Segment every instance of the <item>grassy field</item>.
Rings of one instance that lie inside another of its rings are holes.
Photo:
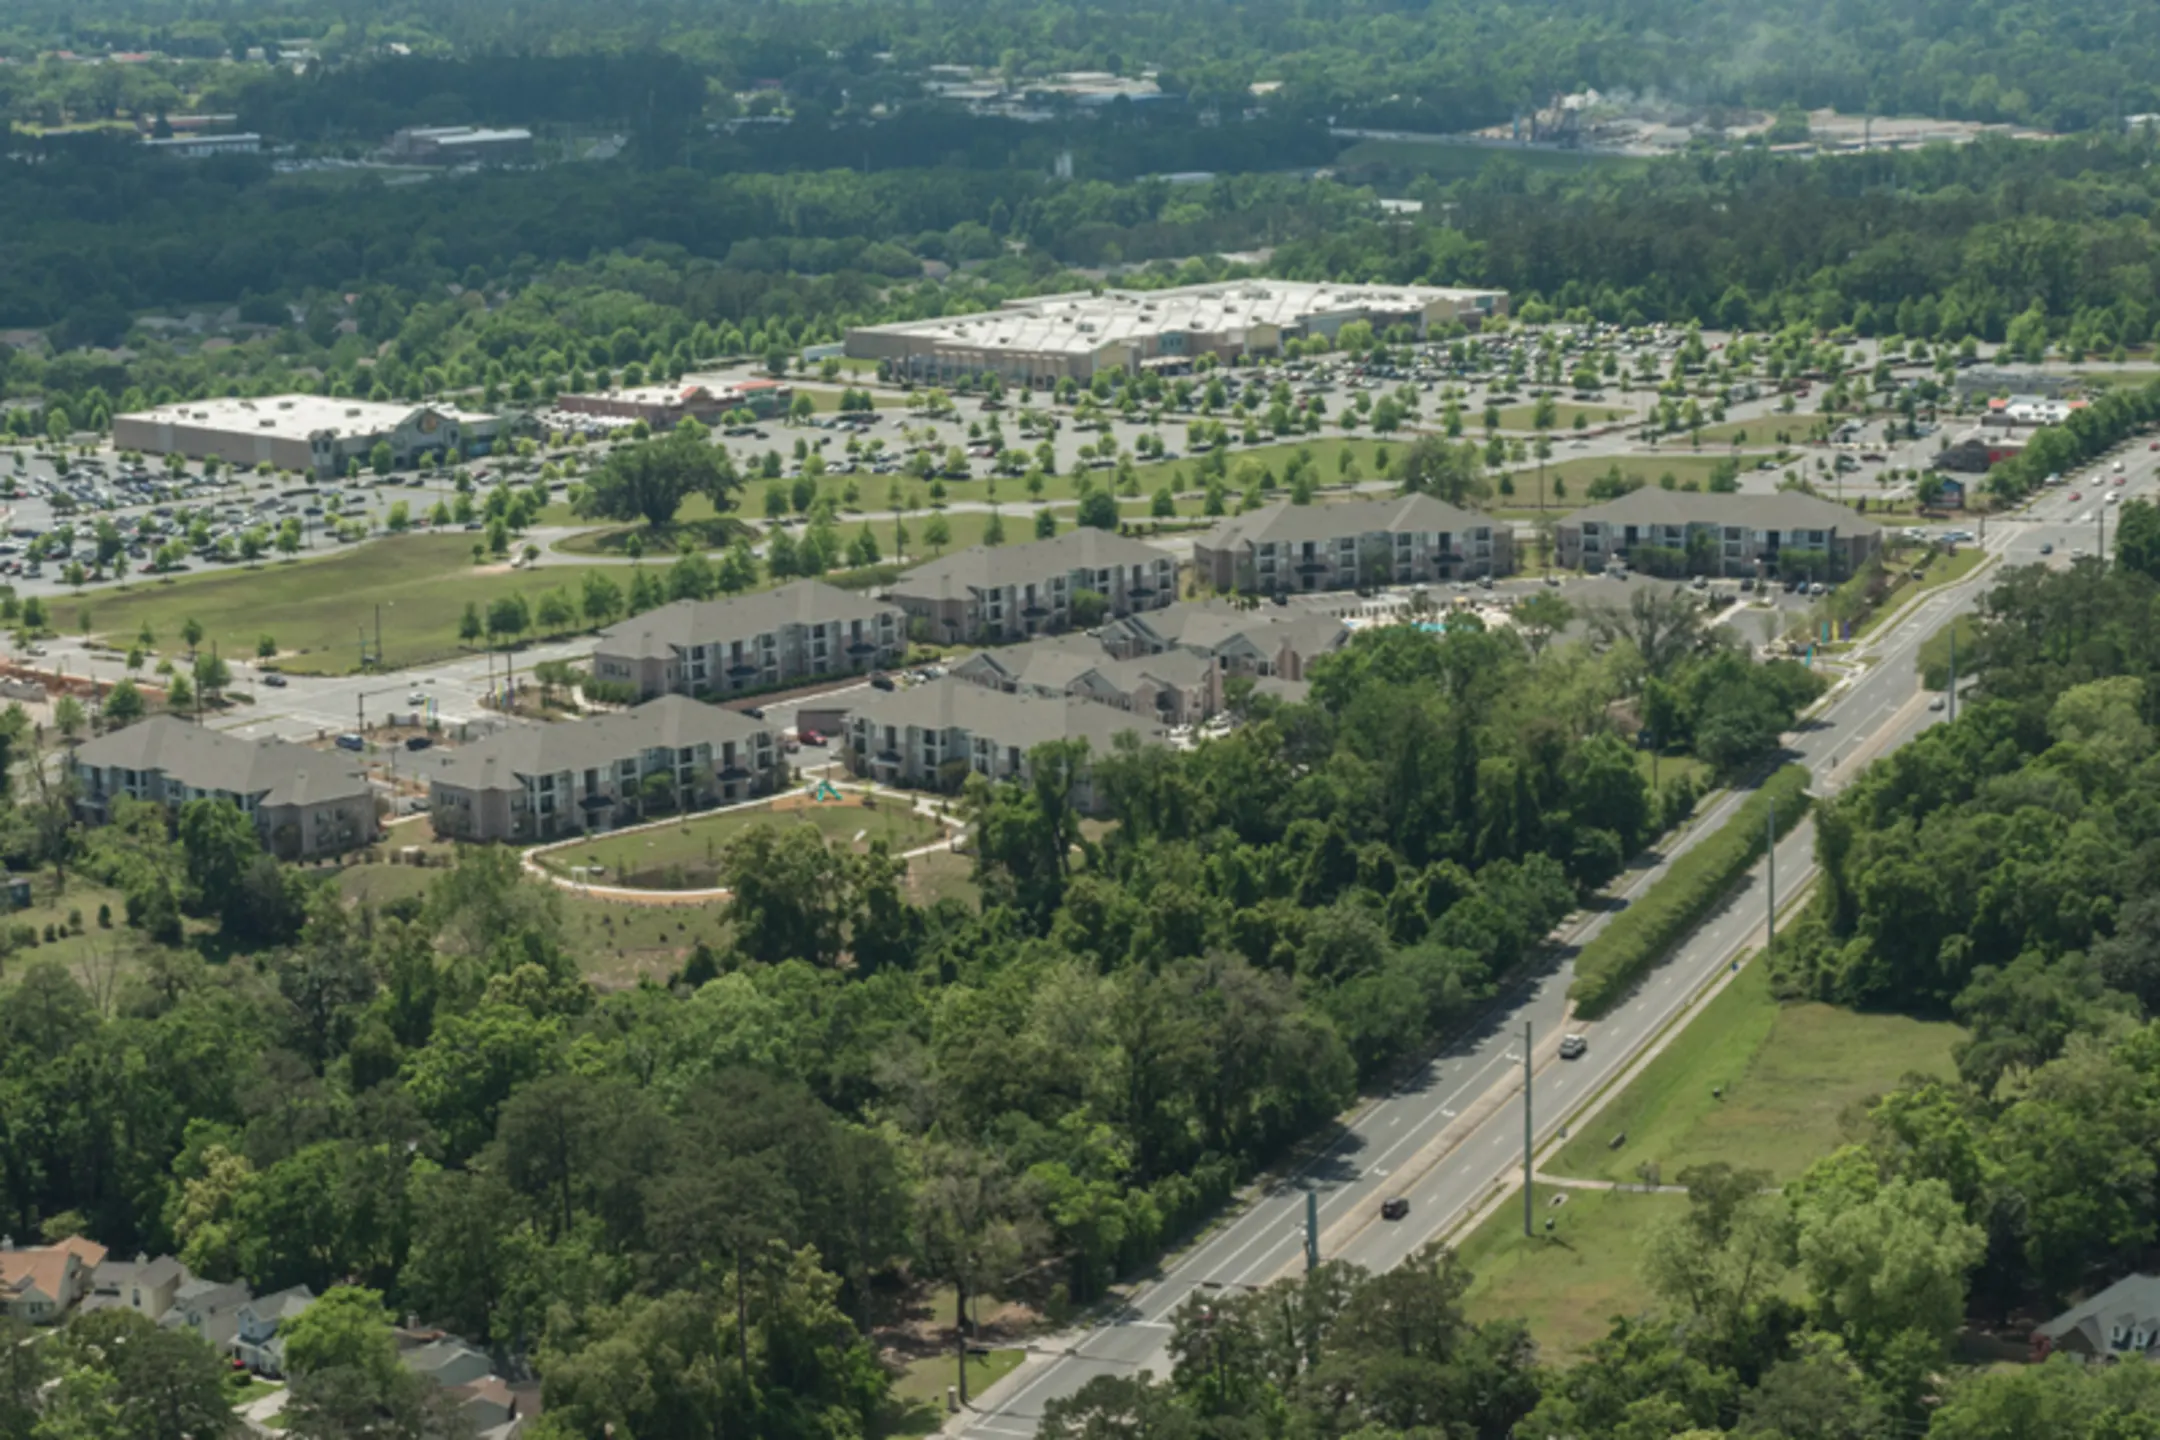
[[[1976,546],[1966,546],[1953,555],[1938,553],[1922,567],[1926,572],[1920,580],[1905,580],[1890,600],[1881,606],[1856,629],[1854,640],[1864,638],[1889,617],[1903,613],[1904,608],[1926,592],[1965,578],[1987,559],[1987,552]]]
[[[51,603],[54,627],[62,633],[82,633],[85,612],[94,617],[94,630],[117,643],[130,642],[147,623],[167,649],[176,649],[183,624],[191,616],[204,626],[204,646],[216,644],[227,657],[253,656],[258,637],[270,633],[281,647],[280,666],[303,673],[348,673],[358,667],[358,642],[363,628],[372,646],[378,603],[385,664],[392,669],[460,654],[457,628],[464,606],[523,591],[529,600],[554,587],[567,586],[574,595],[586,572],[582,566],[525,571],[471,564],[471,539],[462,534],[391,537],[317,559],[133,583]],[[619,566],[608,569],[619,582],[625,578]]]
[[[958,1358],[948,1352],[913,1361],[893,1384],[892,1395],[897,1414],[890,1417],[883,1433],[892,1437],[920,1437],[934,1433],[944,1424],[946,1387],[957,1384]],[[985,1355],[971,1355],[968,1364],[969,1395],[976,1396],[1019,1366],[1026,1353],[1021,1349],[996,1349]]]
[[[137,967],[141,952],[150,945],[139,933],[125,928],[125,900],[122,893],[71,877],[64,894],[54,894],[51,871],[45,870],[35,877],[33,904],[20,910],[0,911],[0,929],[28,926],[39,936],[39,943],[0,959],[0,993],[7,991],[30,966],[42,962],[57,962],[78,978],[106,972],[126,973]],[[101,904],[110,908],[111,928],[101,927],[97,919]],[[191,933],[212,928],[190,923]],[[49,926],[54,938],[44,938]],[[80,918],[80,934],[74,924]]]
[[[699,888],[713,884],[719,856],[730,842],[757,826],[811,825],[830,843],[865,846],[882,838],[896,854],[937,841],[942,828],[898,799],[882,799],[873,807],[854,802],[799,804],[791,797],[788,806],[763,805],[740,807],[660,826],[578,843],[540,854],[540,863],[563,875],[577,866],[602,866],[602,883],[654,889]]]
[[[1716,1161],[1768,1171],[1778,1181],[1789,1180],[1840,1142],[1847,1109],[1889,1089],[1908,1073],[1955,1074],[1950,1052],[1963,1033],[1956,1025],[1850,1011],[1819,1004],[1780,1004],[1769,993],[1767,968],[1750,963],[1668,1047],[1545,1167],[1550,1174],[1634,1183],[1643,1164],[1655,1163],[1665,1184],[1691,1165]],[[1617,1151],[1608,1147],[1610,1137],[1624,1130],[1628,1142]]]
[[[1564,396],[1555,396],[1557,422],[1552,434],[1556,441],[1572,433],[1577,415],[1583,416],[1588,427],[1638,418],[1644,413],[1642,406],[1631,403],[1576,401]],[[1534,433],[1535,403],[1522,403],[1501,407],[1498,424],[1503,431]],[[1464,410],[1465,429],[1474,425],[1482,431],[1484,411],[1480,408]]]
[[[1722,422],[1703,426],[1693,434],[1706,447],[1713,445],[1762,449],[1800,444],[1809,440],[1815,430],[1827,428],[1827,422],[1818,417],[1797,414],[1759,416],[1751,419]],[[1685,431],[1669,436],[1664,443],[1686,446],[1690,437]]]
[[[1640,1246],[1647,1230],[1686,1205],[1685,1196],[1612,1190],[1567,1190],[1535,1186],[1535,1211],[1540,1232],[1547,1216],[1555,1221],[1551,1236],[1523,1237],[1519,1194],[1462,1241],[1457,1253],[1474,1277],[1466,1296],[1466,1307],[1473,1320],[1522,1318],[1548,1360],[1570,1360],[1607,1333],[1613,1316],[1639,1314],[1651,1301],[1637,1271]],[[1557,1193],[1568,1195],[1557,1209],[1549,1203]]]

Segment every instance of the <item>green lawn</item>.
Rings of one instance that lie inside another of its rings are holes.
[[[1463,1241],[1457,1254],[1473,1275],[1465,1305],[1473,1320],[1523,1318],[1547,1360],[1571,1360],[1608,1332],[1613,1316],[1633,1316],[1650,1307],[1651,1298],[1638,1273],[1640,1247],[1649,1228],[1686,1206],[1685,1196],[1612,1190],[1566,1190],[1540,1185],[1534,1191],[1537,1237],[1523,1236],[1520,1195],[1514,1196]],[[1562,1192],[1568,1199],[1556,1209],[1549,1201]],[[1549,1237],[1542,1229],[1548,1216],[1555,1222]]]
[[[1638,418],[1644,411],[1640,405],[1632,402],[1596,401],[1577,401],[1564,394],[1554,395],[1557,423],[1551,433],[1556,443],[1573,433],[1575,416],[1584,416],[1588,428],[1613,422]],[[1533,433],[1536,408],[1535,402],[1502,406],[1499,416],[1500,428],[1507,431]],[[1466,428],[1475,425],[1482,432],[1483,406],[1463,411]]]
[[[125,928],[125,900],[122,893],[71,877],[64,894],[54,894],[52,873],[48,868],[34,876],[34,904],[19,910],[0,910],[0,928],[30,927],[39,941],[0,959],[0,992],[4,992],[32,965],[42,961],[56,962],[78,975],[94,972],[128,973],[139,967],[141,950],[148,947],[140,933]],[[100,926],[98,919],[100,905],[109,907],[110,927]],[[45,938],[49,926],[53,938]]]
[[[1828,422],[1820,417],[1796,414],[1792,415],[1769,415],[1705,425],[1693,434],[1705,446],[1716,445],[1764,449],[1805,443],[1818,430],[1827,428]],[[1688,432],[1678,432],[1664,442],[1685,445],[1689,439]]]
[[[1881,606],[1858,627],[1854,639],[1864,638],[1888,616],[1903,613],[1905,607],[1930,590],[1964,579],[1988,558],[1986,551],[1974,545],[1961,548],[1955,556],[1938,552],[1923,568],[1926,574],[1916,582],[1908,578],[1887,602]]]
[[[576,866],[603,865],[601,883],[653,889],[691,889],[713,885],[719,856],[731,841],[759,825],[811,825],[831,843],[850,845],[884,839],[895,854],[935,842],[943,832],[935,822],[913,811],[906,802],[886,796],[873,807],[852,803],[827,803],[780,809],[767,805],[738,807],[657,827],[585,841],[542,853],[540,862],[558,873],[569,874]]]
[[[1643,1164],[1655,1163],[1665,1184],[1691,1165],[1716,1161],[1768,1171],[1777,1181],[1789,1180],[1842,1141],[1847,1110],[1895,1086],[1907,1073],[1955,1074],[1951,1051],[1963,1034],[1955,1024],[1849,1011],[1815,1003],[1781,1004],[1769,993],[1767,967],[1751,962],[1623,1092],[1613,1098],[1546,1166],[1547,1173],[1634,1183]],[[1624,1131],[1628,1140],[1618,1151],[1608,1147],[1611,1137]]]
[[[920,1437],[935,1433],[946,1421],[945,1398],[947,1387],[958,1383],[958,1359],[953,1353],[945,1352],[912,1362],[893,1384],[892,1395],[896,1411],[884,1433],[893,1437]],[[968,1389],[972,1398],[1019,1366],[1026,1353],[1018,1349],[998,1349],[968,1357]]]
[[[147,622],[167,652],[178,649],[183,622],[192,617],[204,625],[204,646],[216,644],[228,658],[253,656],[258,637],[269,633],[281,647],[280,666],[296,672],[336,674],[356,670],[362,634],[372,647],[379,604],[384,661],[392,669],[460,654],[457,626],[464,607],[522,591],[530,601],[549,589],[566,585],[574,596],[586,571],[579,566],[515,572],[502,565],[475,567],[470,560],[471,537],[461,533],[387,538],[320,558],[191,576],[143,580],[51,602],[54,629],[62,633],[81,633],[85,613],[94,617],[94,630],[116,644],[130,643]],[[619,567],[608,567],[618,582],[625,578]]]

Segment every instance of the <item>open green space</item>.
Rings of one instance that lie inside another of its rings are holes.
[[[1522,1318],[1547,1360],[1573,1359],[1608,1332],[1613,1316],[1633,1316],[1648,1308],[1651,1298],[1639,1275],[1640,1246],[1651,1228],[1687,1205],[1681,1194],[1534,1186],[1535,1237],[1523,1236],[1520,1194],[1514,1196],[1460,1243],[1457,1255],[1474,1276],[1464,1302],[1474,1320]],[[1555,1208],[1551,1200],[1562,1193],[1566,1200]],[[1554,1223],[1550,1234],[1543,1232],[1548,1216]]]
[[[883,1433],[892,1437],[919,1437],[935,1433],[947,1420],[945,1409],[946,1389],[958,1383],[958,1359],[953,1353],[943,1352],[911,1362],[894,1382],[892,1390],[893,1413]],[[968,1394],[976,1396],[1019,1366],[1026,1353],[1021,1349],[998,1349],[968,1357]]]
[[[1806,443],[1816,430],[1828,427],[1822,418],[1803,414],[1783,415],[1772,414],[1705,425],[1694,432],[1678,432],[1667,437],[1663,443],[1686,446],[1692,437],[1706,446],[1714,444],[1733,448],[1772,449]]]
[[[0,960],[0,993],[4,993],[31,964],[43,961],[57,962],[86,983],[134,969],[147,945],[139,933],[125,927],[126,904],[122,892],[71,877],[64,890],[56,890],[50,870],[34,875],[33,903],[21,909],[0,911],[0,931],[26,930],[37,938],[35,944],[26,943]],[[110,925],[99,924],[100,906],[107,908]]]
[[[1988,552],[1977,546],[1967,546],[1952,554],[1938,551],[1923,562],[1906,565],[1906,576],[1892,596],[1856,628],[1855,639],[1863,638],[1892,617],[1905,613],[1905,608],[1927,592],[1966,578],[1988,558]],[[1910,573],[1915,568],[1924,571],[1920,578],[1912,579]]]
[[[1555,395],[1556,423],[1551,433],[1557,440],[1573,432],[1577,415],[1584,417],[1585,428],[1638,418],[1644,413],[1642,405],[1631,403],[1616,403],[1609,398],[1604,401],[1576,401],[1564,395]],[[1534,432],[1536,405],[1531,402],[1504,406],[1499,411],[1499,427],[1506,431]],[[1465,425],[1483,427],[1483,412],[1482,407],[1464,412]]]
[[[1550,1174],[1635,1183],[1644,1164],[1655,1164],[1665,1184],[1693,1165],[1716,1162],[1768,1171],[1778,1182],[1791,1179],[1842,1141],[1846,1112],[1914,1073],[1954,1076],[1953,1048],[1964,1035],[1955,1024],[1846,1010],[1818,1003],[1781,1004],[1770,993],[1767,966],[1747,963],[1727,987],[1671,1039],[1670,1044],[1545,1166]],[[1625,1132],[1626,1144],[1610,1149],[1612,1136]]]
[[[559,585],[575,593],[586,571],[571,566],[516,572],[501,564],[472,565],[470,536],[460,534],[396,536],[319,558],[133,583],[51,603],[54,627],[62,633],[82,633],[85,615],[93,618],[91,629],[116,643],[130,643],[146,623],[167,649],[177,648],[183,623],[192,617],[204,625],[204,646],[216,645],[229,659],[254,655],[258,638],[269,633],[280,645],[280,667],[297,672],[335,674],[356,670],[362,633],[372,649],[379,606],[384,665],[394,669],[460,654],[457,628],[464,606],[522,592],[530,600]]]
[[[666,890],[701,888],[714,883],[720,857],[729,843],[757,826],[812,826],[830,843],[865,846],[882,839],[895,854],[936,842],[944,832],[937,822],[916,812],[907,800],[879,796],[873,804],[855,803],[853,796],[848,801],[817,804],[790,803],[785,809],[769,804],[736,807],[612,836],[586,840],[543,852],[536,858],[550,870],[567,875],[576,867],[601,866],[594,883]]]

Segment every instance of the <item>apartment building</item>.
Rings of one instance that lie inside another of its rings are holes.
[[[103,824],[120,796],[177,807],[196,799],[224,799],[251,818],[267,849],[288,861],[333,854],[373,842],[379,835],[376,797],[361,764],[342,752],[322,751],[276,739],[250,740],[211,730],[172,715],[160,714],[78,746],[71,760],[77,784],[76,812],[86,823]]]
[[[727,696],[899,664],[907,644],[906,615],[898,606],[814,580],[800,580],[770,591],[710,601],[676,601],[603,630],[593,656],[593,675],[599,680],[630,685],[641,699],[666,694]]]
[[[1595,570],[1626,562],[1645,569],[1740,577],[1778,575],[1781,558],[1804,554],[1809,575],[1848,576],[1881,548],[1881,528],[1845,506],[1794,490],[1767,495],[1717,494],[1644,488],[1612,501],[1571,513],[1555,526],[1556,560],[1564,568]]]
[[[627,711],[561,724],[520,726],[458,749],[426,752],[422,773],[430,783],[430,810],[437,836],[475,841],[537,842],[604,831],[645,818],[649,810],[700,809],[768,794],[780,783],[785,767],[777,736],[762,720],[676,695],[665,695]]]
[[[891,692],[877,693],[855,706],[848,719],[847,757],[854,772],[888,783],[955,791],[971,771],[995,780],[1031,781],[1031,751],[1052,740],[1084,739],[1093,753],[1107,753],[1123,734],[1132,734],[1142,743],[1159,743],[1167,737],[1163,727],[1151,720],[1089,699],[1003,693],[953,676]],[[1094,796],[1085,775],[1074,781],[1074,804],[1083,809],[1094,809]]]
[[[1225,675],[1244,675],[1301,682],[1310,663],[1347,645],[1353,631],[1336,617],[1290,607],[1249,607],[1219,600],[1178,604],[1159,611],[1132,615],[1106,624],[1100,631],[1100,642],[1110,655],[1126,659],[1183,651],[1204,658]]]
[[[1177,597],[1177,563],[1170,553],[1146,542],[1091,527],[1080,527],[1046,540],[1006,547],[974,546],[908,570],[890,589],[887,598],[927,626],[929,637],[942,643],[992,642],[1024,638],[1069,628],[1075,596],[1087,591],[1103,597],[1106,615],[1116,616],[1171,604]]]
[[[1513,568],[1511,527],[1423,494],[1395,498],[1306,505],[1280,501],[1228,519],[1195,542],[1194,563],[1198,575],[1215,589],[1274,594],[1455,581],[1508,574]]]

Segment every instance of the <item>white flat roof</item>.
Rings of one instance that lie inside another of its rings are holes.
[[[1467,308],[1506,292],[1435,287],[1337,284],[1267,280],[1243,280],[1152,291],[1107,290],[1098,295],[1081,292],[1010,302],[1001,310],[863,328],[868,332],[933,338],[955,346],[1039,353],[1090,353],[1109,345],[1174,332],[1238,335],[1258,327],[1292,328],[1318,316],[1416,312],[1444,300]]]
[[[447,418],[468,419],[481,418],[447,408],[298,394],[247,398],[221,398],[183,402],[117,417],[124,420],[304,439],[322,431],[338,435],[373,434],[395,430],[419,409],[432,408]]]

